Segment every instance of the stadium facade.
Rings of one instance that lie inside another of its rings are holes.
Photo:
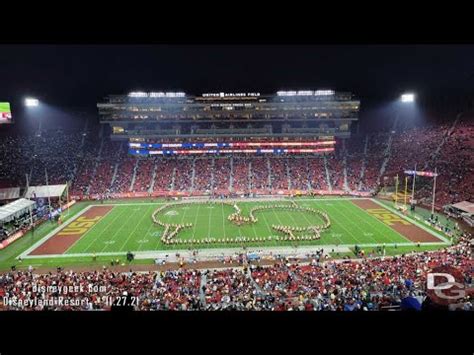
[[[193,97],[182,92],[132,92],[127,95],[109,95],[104,101],[97,104],[101,123],[110,125],[112,140],[127,140],[137,148],[166,148],[161,145],[157,146],[148,144],[167,142],[201,142],[206,140],[228,142],[268,139],[279,141],[310,141],[327,140],[332,141],[336,138],[349,138],[352,125],[358,121],[360,102],[351,92],[336,92],[332,90],[302,90],[298,91],[280,91],[274,94],[264,95],[257,92],[227,93],[223,92],[205,93]],[[227,144],[216,148],[231,148]],[[131,148],[132,154],[137,152]]]

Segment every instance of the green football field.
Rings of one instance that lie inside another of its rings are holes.
[[[237,226],[226,218],[235,211],[231,206],[219,203],[196,203],[185,205],[173,204],[159,216],[164,223],[171,224],[193,223],[192,228],[180,230],[176,238],[183,240],[214,238],[237,238],[242,237],[255,238],[259,237],[274,238],[263,242],[246,242],[245,246],[253,247],[260,246],[322,245],[380,245],[384,243],[388,245],[405,245],[414,244],[390,227],[354,204],[348,199],[302,199],[296,201],[298,206],[313,208],[328,213],[332,226],[326,231],[322,231],[320,240],[288,241],[276,240],[277,232],[270,227],[274,225],[286,225],[296,227],[303,227],[324,223],[319,216],[298,211],[270,209],[256,212],[258,223]],[[161,240],[164,228],[153,223],[151,214],[164,203],[124,203],[114,205],[103,217],[65,251],[65,255],[117,253],[166,250],[196,248],[234,248],[243,246],[243,243],[221,243],[165,245]],[[237,202],[244,216],[248,214],[251,208],[263,205],[290,205],[291,201],[269,201],[247,202]]]
[[[0,112],[6,112],[10,113],[11,112],[10,109],[10,104],[6,102],[0,102]]]

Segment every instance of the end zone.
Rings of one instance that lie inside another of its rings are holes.
[[[69,248],[92,228],[101,219],[111,210],[115,207],[112,205],[107,206],[91,206],[83,211],[74,218],[56,229],[45,238],[40,241],[23,253],[27,256],[32,255],[53,255],[65,253]]]
[[[356,199],[351,201],[357,206],[387,225],[405,238],[414,243],[448,243],[450,242],[437,233],[433,232],[425,227],[392,209],[371,199]]]

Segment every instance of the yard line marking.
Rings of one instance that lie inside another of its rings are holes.
[[[222,218],[223,228],[224,238],[226,238],[226,234],[225,219],[226,221],[224,209],[224,204],[221,204],[222,212]]]
[[[88,211],[88,210],[93,207],[90,205],[85,207],[85,208],[69,218],[61,225],[55,228],[38,241],[28,248],[22,253],[18,256],[22,258],[22,259],[26,257],[29,253],[36,249],[41,245],[51,238],[68,225],[74,221],[79,217]],[[39,226],[40,229],[44,224]]]
[[[345,224],[340,222],[338,224],[335,220],[334,223],[334,224],[339,226],[343,229],[355,240],[357,244],[360,244],[362,242],[358,239],[357,239],[355,235],[343,225]],[[340,212],[336,212],[337,210],[337,208],[336,208],[330,213],[332,213],[339,216],[343,216],[343,214],[338,213]],[[345,218],[341,219],[344,220],[344,219]]]
[[[373,219],[377,221],[380,224],[384,226],[384,228],[386,228],[403,238],[403,240],[405,240],[414,244],[417,244],[412,241],[411,241],[400,233],[396,231],[397,230],[391,228],[382,222],[374,216],[370,214],[365,210],[356,204],[354,203],[352,204],[356,206],[356,207],[363,211]],[[391,240],[391,242],[397,243],[396,242],[396,241]]]
[[[121,225],[120,227],[116,229],[116,231],[112,234],[110,238],[107,238],[107,240],[113,240],[118,233],[126,226],[128,221],[135,215],[135,213],[131,213]],[[103,252],[107,247],[107,245],[106,245],[102,248],[101,252]],[[129,211],[125,209],[125,212],[127,212]]]
[[[268,223],[266,218],[265,215],[265,210],[261,211],[260,211],[263,218],[270,234],[270,235],[274,234],[272,232],[272,229]],[[257,235],[256,237],[258,237]]]
[[[379,229],[379,223],[375,224],[376,223],[372,224],[367,221],[365,217],[366,217],[365,215],[369,215],[365,210],[364,212],[364,217],[356,218],[359,216],[357,214],[351,211],[352,209],[348,204],[347,207],[342,206],[341,208],[346,210],[350,215],[354,216],[356,220],[358,219],[359,220],[366,224],[371,228],[375,229],[375,230]],[[353,224],[356,228],[360,230],[365,237],[366,231],[363,230],[363,229],[358,226],[358,223],[354,223],[350,222],[350,224]],[[376,243],[378,242],[374,237],[369,235],[368,237],[373,241]],[[391,240],[391,241],[396,242],[396,241]],[[355,205],[353,204],[351,203],[351,205]],[[342,204],[345,205],[347,204]]]
[[[193,226],[193,230],[192,239],[195,239],[196,228],[198,220],[199,213],[200,207],[202,205],[198,204],[198,208],[196,212],[195,224],[194,222]]]
[[[129,235],[122,246],[121,246],[119,251],[122,251],[124,246],[126,246],[127,243],[130,238],[135,232],[140,225],[143,219],[148,216],[149,208],[147,208],[146,213],[143,214],[143,215],[136,224],[135,227]]]
[[[333,231],[333,233],[331,233],[331,237],[333,238],[337,238],[338,239],[340,244],[343,244],[342,238],[341,240],[339,236],[335,236]],[[331,231],[329,228],[329,230],[321,232],[321,238],[318,240],[322,241],[321,240],[324,236],[323,232],[329,232]],[[325,212],[329,214],[329,211],[326,209],[323,208],[321,209]],[[305,214],[303,214],[304,218],[308,221],[308,220]],[[321,208],[319,205],[316,205],[316,208]],[[339,235],[342,236],[342,234]],[[310,224],[311,226],[311,221]]]
[[[159,257],[163,258],[165,254],[173,253],[175,252],[184,253],[189,251],[186,249],[176,249],[170,250],[165,249],[157,251],[134,251],[136,259],[149,259]],[[82,253],[60,254],[52,254],[47,256],[47,258],[64,258],[85,257],[89,257],[93,255],[100,256],[123,255],[123,252],[102,252],[100,253]],[[212,254],[221,253],[224,251],[229,255],[242,251],[241,247],[231,247],[227,248],[202,248],[199,255]],[[280,252],[283,250],[289,250],[290,246],[281,245],[276,246],[258,246],[252,247],[252,250],[263,250],[267,252]],[[356,244],[342,244],[338,245],[332,244],[323,244],[318,246],[318,248],[352,248]],[[403,246],[408,246],[413,247],[413,243],[385,243],[386,247]],[[423,246],[447,246],[447,244],[442,242],[428,242],[423,244]],[[45,255],[26,255],[24,259],[44,259]],[[375,247],[380,246],[380,243],[363,243],[358,245],[361,247]],[[298,249],[306,249],[310,250],[316,246],[312,245],[300,245]],[[415,248],[413,251],[416,252]]]
[[[144,239],[148,234],[149,236],[150,231],[154,225],[155,224],[151,223],[146,232],[144,235]],[[145,243],[141,244],[140,244],[138,249],[140,252],[140,250]]]
[[[207,238],[210,238],[210,233],[211,221],[211,217],[213,209],[209,209],[208,220],[208,231]]]
[[[372,201],[385,208],[415,225],[431,234],[436,237],[440,239],[446,243],[451,244],[451,241],[450,241],[440,234],[436,232],[431,230],[422,224],[408,216],[405,216],[398,211],[388,206],[386,206],[380,202],[374,199],[369,199]],[[422,243],[425,244],[427,243]]]
[[[104,219],[115,207],[114,207],[108,211],[107,212],[106,214],[101,217],[101,220],[100,220],[96,223],[83,235],[70,246],[64,253],[66,253],[75,245],[81,240],[86,237],[86,235]]]
[[[125,210],[122,212],[118,212],[116,217],[111,221],[97,237],[93,239],[83,251],[83,252],[87,252],[88,249],[103,235],[104,231],[108,229],[118,218],[118,217],[122,216],[123,213],[127,211]],[[111,211],[112,211],[116,208],[114,207]]]

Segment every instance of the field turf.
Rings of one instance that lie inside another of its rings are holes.
[[[66,249],[65,254],[88,254],[117,253],[182,249],[187,249],[192,245],[164,245],[160,239],[164,229],[154,224],[151,217],[154,210],[162,205],[157,203],[132,203],[128,204],[117,204],[79,239]],[[286,225],[302,227],[312,224],[322,224],[322,220],[317,216],[307,213],[285,210],[266,210],[257,212],[258,222],[252,225],[237,226],[226,219],[234,210],[230,205],[199,203],[167,209],[160,217],[165,223],[193,223],[193,228],[181,230],[177,237],[185,240],[210,238],[265,237],[278,235],[270,225]],[[330,230],[321,233],[321,240],[292,242],[272,240],[265,242],[246,243],[247,246],[266,246],[266,247],[298,244],[299,245],[380,245],[384,243],[388,245],[399,244],[403,245],[414,244],[397,232],[347,199],[304,199],[296,201],[299,207],[309,207],[324,211],[329,215],[331,222]],[[282,204],[289,205],[290,201],[250,202],[237,202],[244,215],[248,215],[248,211],[253,207],[264,204],[273,205]],[[240,243],[232,244],[213,243],[209,244],[199,244],[192,247],[205,248],[222,248],[241,247]]]

